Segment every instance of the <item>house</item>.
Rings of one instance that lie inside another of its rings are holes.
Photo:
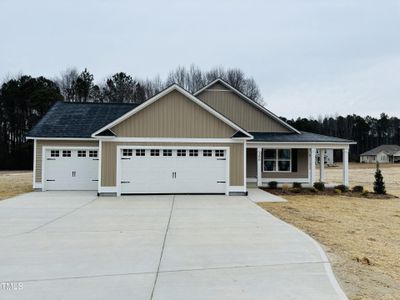
[[[361,154],[360,157],[360,162],[363,163],[377,163],[375,162],[384,163],[400,163],[400,146],[396,145],[382,145]]]
[[[193,94],[174,84],[140,105],[136,104],[57,102],[28,134],[28,138],[34,140],[34,162],[33,185],[36,190],[95,190],[100,194],[198,193],[247,194],[247,184],[262,186],[273,180],[282,183],[301,182],[308,185],[314,183],[316,149],[341,149],[343,154],[343,183],[348,185],[348,152],[351,141],[339,138],[298,131],[265,108],[252,100],[222,80],[217,79]],[[324,168],[321,168],[320,179],[324,180]]]
[[[317,149],[316,152],[316,163],[319,165],[321,161],[321,153],[324,153],[324,163],[327,165],[333,165],[334,163],[334,150],[332,149]]]

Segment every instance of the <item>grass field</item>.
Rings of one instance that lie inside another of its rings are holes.
[[[288,203],[263,203],[259,205],[271,213],[305,231],[321,243],[325,249],[332,263],[334,271],[341,285],[350,299],[400,299],[400,199],[376,200],[339,196],[287,196]],[[362,185],[371,190],[375,165],[350,164],[350,177],[351,185]],[[382,165],[382,172],[385,179],[388,192],[400,196],[400,165]],[[341,168],[328,168],[326,172],[327,182],[340,182],[342,174]]]
[[[32,191],[32,171],[0,171],[0,200],[1,200],[15,196],[19,194],[28,192]]]

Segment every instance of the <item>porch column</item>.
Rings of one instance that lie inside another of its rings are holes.
[[[262,149],[263,148],[259,147],[257,149],[257,186],[261,187],[262,185]]]
[[[324,182],[325,180],[325,172],[324,168],[325,162],[325,149],[320,149],[320,182]]]
[[[344,148],[342,151],[343,157],[343,183],[345,186],[349,186],[349,150],[348,148]]]
[[[316,150],[315,148],[311,148],[310,151],[310,181],[311,185],[313,185],[315,181],[315,177],[316,171],[315,165],[316,159],[315,161],[316,154]]]

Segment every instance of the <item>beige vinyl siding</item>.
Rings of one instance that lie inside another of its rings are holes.
[[[244,157],[244,147],[243,143],[143,143],[121,142],[102,142],[102,148],[101,153],[102,155],[101,185],[105,187],[116,186],[116,152],[117,146],[156,146],[165,147],[172,146],[215,147],[230,147],[230,186],[243,186],[244,180],[244,171],[243,173],[244,163],[243,159]]]
[[[308,149],[297,149],[297,172],[262,172],[262,177],[271,179],[288,178],[308,178]],[[257,178],[257,151],[254,147],[250,149],[247,149],[247,178]]]
[[[213,86],[208,89],[200,93],[197,97],[231,120],[247,131],[262,132],[290,132],[290,130],[272,118],[268,116],[258,108],[244,100],[232,91],[212,91]]]
[[[214,84],[206,89],[207,90],[223,90],[230,91],[230,89],[229,89],[222,84],[218,82]]]
[[[70,140],[72,141],[64,140],[37,140],[36,143],[36,160],[35,179],[36,183],[40,183],[42,179],[42,151],[43,147],[97,147],[98,145],[98,141],[76,141]]]
[[[110,129],[119,137],[163,137],[186,138],[223,138],[230,137],[238,130],[235,130],[203,108],[189,99],[178,91],[173,91],[122,122]]]

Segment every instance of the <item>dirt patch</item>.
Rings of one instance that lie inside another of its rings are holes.
[[[341,285],[350,299],[400,299],[400,218],[398,217],[400,209],[400,199],[378,200],[339,196],[334,197],[321,195],[309,196],[284,196],[288,203],[259,203],[259,205],[271,213],[305,231],[321,243],[325,249],[332,263],[334,271]]]
[[[32,191],[32,171],[0,171],[0,200],[8,198],[24,193]]]

